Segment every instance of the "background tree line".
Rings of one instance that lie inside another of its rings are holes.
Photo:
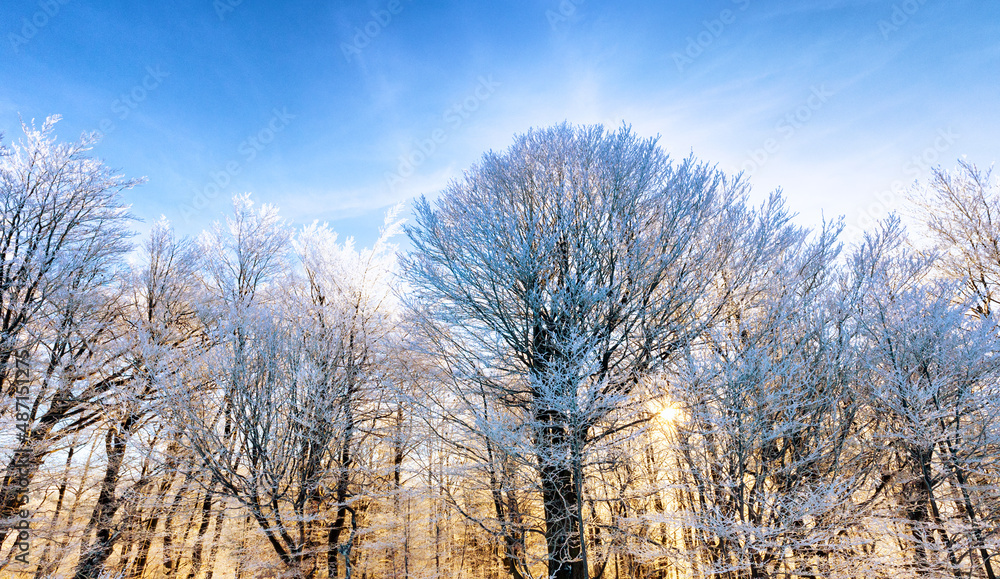
[[[996,577],[1000,563],[1000,341],[993,313],[1000,296],[1000,182],[971,164],[936,172],[912,197],[913,239],[895,216],[845,248],[837,221],[811,231],[794,224],[779,192],[754,207],[748,182],[691,157],[677,161],[629,130],[562,125],[518,135],[507,151],[491,152],[433,200],[418,200],[412,226],[391,211],[373,248],[359,249],[320,223],[295,229],[274,208],[237,195],[230,215],[196,239],[180,239],[163,219],[140,240],[121,192],[137,185],[88,155],[91,141],[58,142],[51,119],[0,151],[0,459],[0,573],[19,578],[405,577],[534,578]],[[24,507],[30,511],[30,564],[19,561],[17,522]],[[401,255],[391,240],[403,229],[411,246]],[[27,362],[27,395],[14,373]]]

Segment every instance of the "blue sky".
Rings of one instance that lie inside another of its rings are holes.
[[[267,2],[263,0],[181,0],[151,3],[85,0],[5,0],[0,6],[0,127],[8,141],[20,133],[18,115],[29,121],[60,113],[59,137],[76,139],[83,131],[106,130],[94,153],[129,176],[146,176],[148,182],[127,194],[136,215],[149,223],[164,214],[184,233],[196,233],[223,215],[233,194],[252,190],[255,200],[277,204],[293,222],[329,221],[341,232],[371,243],[386,207],[420,194],[433,195],[490,149],[506,149],[515,133],[560,122],[630,124],[642,136],[660,135],[661,146],[676,157],[695,155],[731,172],[746,170],[759,200],[779,186],[804,225],[842,214],[853,228],[903,206],[900,191],[938,164],[950,167],[962,156],[984,167],[1000,158],[1000,3],[993,1],[734,0],[645,2],[586,0],[545,0],[484,3],[410,0]]]

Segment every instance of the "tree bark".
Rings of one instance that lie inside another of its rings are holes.
[[[569,454],[569,434],[558,413],[546,410],[536,414],[539,423],[538,450],[537,458],[540,470],[547,551],[549,579],[585,579],[586,575],[583,566],[581,536],[576,508],[578,504],[577,487]]]
[[[112,522],[120,504],[120,500],[116,495],[116,489],[130,431],[134,421],[127,420],[121,432],[110,426],[105,438],[105,447],[107,455],[107,464],[99,495],[91,521],[96,530],[95,542],[81,557],[75,573],[75,579],[97,579],[101,574],[108,558],[112,553],[118,533],[114,532]]]

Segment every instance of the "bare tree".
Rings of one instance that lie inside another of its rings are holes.
[[[355,250],[352,239],[338,245],[335,234],[325,226],[306,227],[295,241],[306,278],[296,303],[301,305],[299,321],[305,332],[303,344],[307,364],[316,371],[310,390],[302,392],[302,424],[310,430],[304,434],[313,463],[306,465],[307,477],[315,487],[311,490],[316,511],[327,501],[335,514],[326,526],[328,576],[337,577],[343,564],[345,576],[350,576],[358,521],[357,494],[371,494],[372,488],[362,490],[366,481],[373,487],[372,470],[364,474],[362,451],[381,438],[392,439],[393,485],[398,493],[404,452],[400,398],[392,396],[393,374],[406,357],[389,354],[397,348],[398,336],[393,329],[398,312],[393,291],[396,259],[389,239],[399,231],[398,207],[387,214],[384,229],[372,249]],[[391,432],[381,429],[380,421],[391,418],[394,426]],[[389,406],[396,401],[395,413]]]
[[[937,167],[925,189],[914,195],[918,218],[937,246],[939,257],[935,265],[950,278],[963,281],[962,296],[974,300],[974,309],[982,316],[989,317],[1000,300],[1000,186],[990,170],[984,171],[965,161],[960,161],[957,169],[952,172]]]
[[[351,242],[337,245],[334,233],[324,226],[307,227],[295,241],[303,274],[293,274],[289,262],[276,261],[290,237],[269,206],[251,214],[246,198],[237,198],[237,216],[230,221],[230,232],[212,238],[216,248],[232,243],[232,251],[207,251],[213,279],[228,297],[218,323],[220,348],[213,357],[212,388],[201,392],[194,405],[180,406],[185,436],[211,476],[211,484],[246,508],[285,567],[297,577],[312,578],[326,569],[329,576],[337,576],[342,564],[346,577],[351,574],[359,515],[365,508],[359,492],[365,485],[363,451],[379,433],[371,426],[385,415],[384,383],[391,338],[393,309],[389,281],[393,253],[385,241],[396,228],[390,224],[373,250],[355,251]],[[236,259],[248,264],[245,270]]]
[[[911,558],[908,566],[916,576],[996,578],[994,559],[998,551],[995,508],[1000,437],[995,425],[1000,418],[997,400],[1000,365],[995,322],[988,316],[990,299],[983,293],[968,294],[961,281],[931,280],[932,261],[903,251],[898,226],[891,222],[884,232],[890,247],[874,260],[859,317],[867,337],[864,358],[868,364],[869,403],[878,419],[874,436],[887,450],[881,462],[896,504],[887,505],[889,521],[899,521],[908,532],[896,536],[896,541]],[[970,308],[978,311],[981,316],[969,317]],[[955,263],[946,257],[945,269]]]
[[[852,529],[860,523],[853,502],[870,481],[871,458],[866,440],[865,401],[857,392],[858,361],[851,346],[859,332],[852,311],[860,288],[837,270],[836,229],[825,228],[810,242],[803,233],[799,243],[765,262],[744,299],[730,301],[719,323],[690,345],[683,359],[665,375],[675,415],[665,429],[674,470],[668,474],[683,540],[663,546],[700,575],[737,578],[775,577],[787,573],[804,577],[855,576],[848,564],[856,555]]]
[[[404,263],[418,306],[427,318],[444,323],[426,325],[459,377],[456,395],[482,426],[486,421],[473,394],[482,388],[516,418],[521,438],[497,441],[510,446],[510,454],[534,459],[542,498],[549,577],[561,579],[589,575],[584,539],[583,482],[588,447],[643,421],[643,413],[622,411],[635,403],[642,377],[658,369],[717,316],[722,302],[705,291],[725,265],[729,267],[728,291],[738,292],[759,258],[787,241],[786,216],[775,198],[759,214],[744,207],[746,185],[690,158],[674,166],[652,140],[637,139],[627,127],[608,134],[603,128],[562,125],[521,135],[506,153],[489,153],[460,181],[451,184],[433,206],[425,198],[416,205],[417,225],[408,231],[416,251]]]
[[[189,360],[198,353],[192,346],[202,329],[195,319],[195,297],[191,281],[197,269],[197,257],[192,245],[185,240],[176,241],[169,223],[162,219],[155,224],[144,247],[145,263],[137,267],[127,284],[126,314],[123,318],[128,326],[125,340],[128,344],[127,358],[132,368],[132,380],[98,402],[104,416],[106,468],[89,525],[95,532],[96,540],[86,548],[77,566],[76,578],[86,579],[100,576],[119,536],[129,522],[126,518],[115,525],[114,519],[123,502],[119,485],[127,449],[133,435],[165,414],[162,404],[163,382],[176,380]],[[148,490],[151,480],[149,469],[145,467],[128,494],[133,503]],[[148,540],[140,549],[140,567],[145,567],[149,544]],[[161,421],[155,427],[154,442],[165,423]]]
[[[120,295],[116,292],[114,273],[120,268],[123,255],[130,250],[128,224],[131,219],[119,195],[139,181],[127,180],[86,154],[93,140],[87,136],[74,143],[58,143],[52,133],[58,116],[48,118],[40,130],[24,124],[25,137],[0,156],[0,327],[0,385],[4,398],[3,414],[10,414],[15,408],[15,393],[10,387],[13,352],[28,352],[31,357],[29,393],[17,392],[17,406],[26,408],[29,427],[8,457],[0,491],[0,519],[9,519],[20,507],[23,481],[30,481],[56,440],[85,428],[100,418],[89,403],[127,381],[129,368],[122,360],[119,339]],[[7,526],[0,528],[0,544],[7,535]]]

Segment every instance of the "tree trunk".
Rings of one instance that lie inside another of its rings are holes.
[[[567,429],[557,412],[545,411],[538,413],[539,430],[537,456],[540,469],[548,563],[548,579],[585,579],[586,575],[583,565],[580,528],[576,509],[579,502],[576,482],[574,478]]]
[[[173,543],[173,519],[179,509],[181,503],[188,491],[193,475],[188,473],[174,497],[172,503],[167,512],[164,522],[163,553],[163,564],[166,576],[168,579],[176,575],[179,569],[179,558],[174,558],[175,550]]]
[[[201,567],[204,539],[211,521],[211,517],[212,501],[214,493],[215,482],[213,477],[204,496],[201,508],[201,519],[197,534],[195,545],[193,549],[191,559],[192,567],[186,579],[194,579]]]
[[[54,531],[59,521],[68,484],[68,480],[75,448],[75,439],[68,449],[66,464],[62,479],[58,491],[56,504],[49,527],[50,536]],[[35,579],[43,579],[54,574],[56,570],[58,563],[54,562],[50,562],[50,552],[52,548],[52,542],[51,540],[46,543],[45,548],[37,565],[36,570]]]
[[[116,491],[127,442],[133,422],[130,418],[125,423],[121,432],[110,426],[105,441],[107,457],[107,466],[96,506],[90,521],[96,530],[95,542],[86,553],[82,555],[75,573],[75,579],[96,579],[100,576],[106,562],[113,550],[118,534],[113,531],[112,522],[120,504]]]
[[[209,551],[209,555],[207,563],[207,572],[204,579],[212,579],[214,574],[214,569],[222,533],[225,513],[225,505],[220,507],[215,520],[215,528],[211,546]]]
[[[165,509],[164,500],[177,475],[176,460],[171,458],[167,462],[168,476],[162,480],[157,490],[156,501],[151,510],[149,517],[143,524],[143,534],[129,577],[131,579],[141,579],[148,564],[148,556],[159,520]]]

